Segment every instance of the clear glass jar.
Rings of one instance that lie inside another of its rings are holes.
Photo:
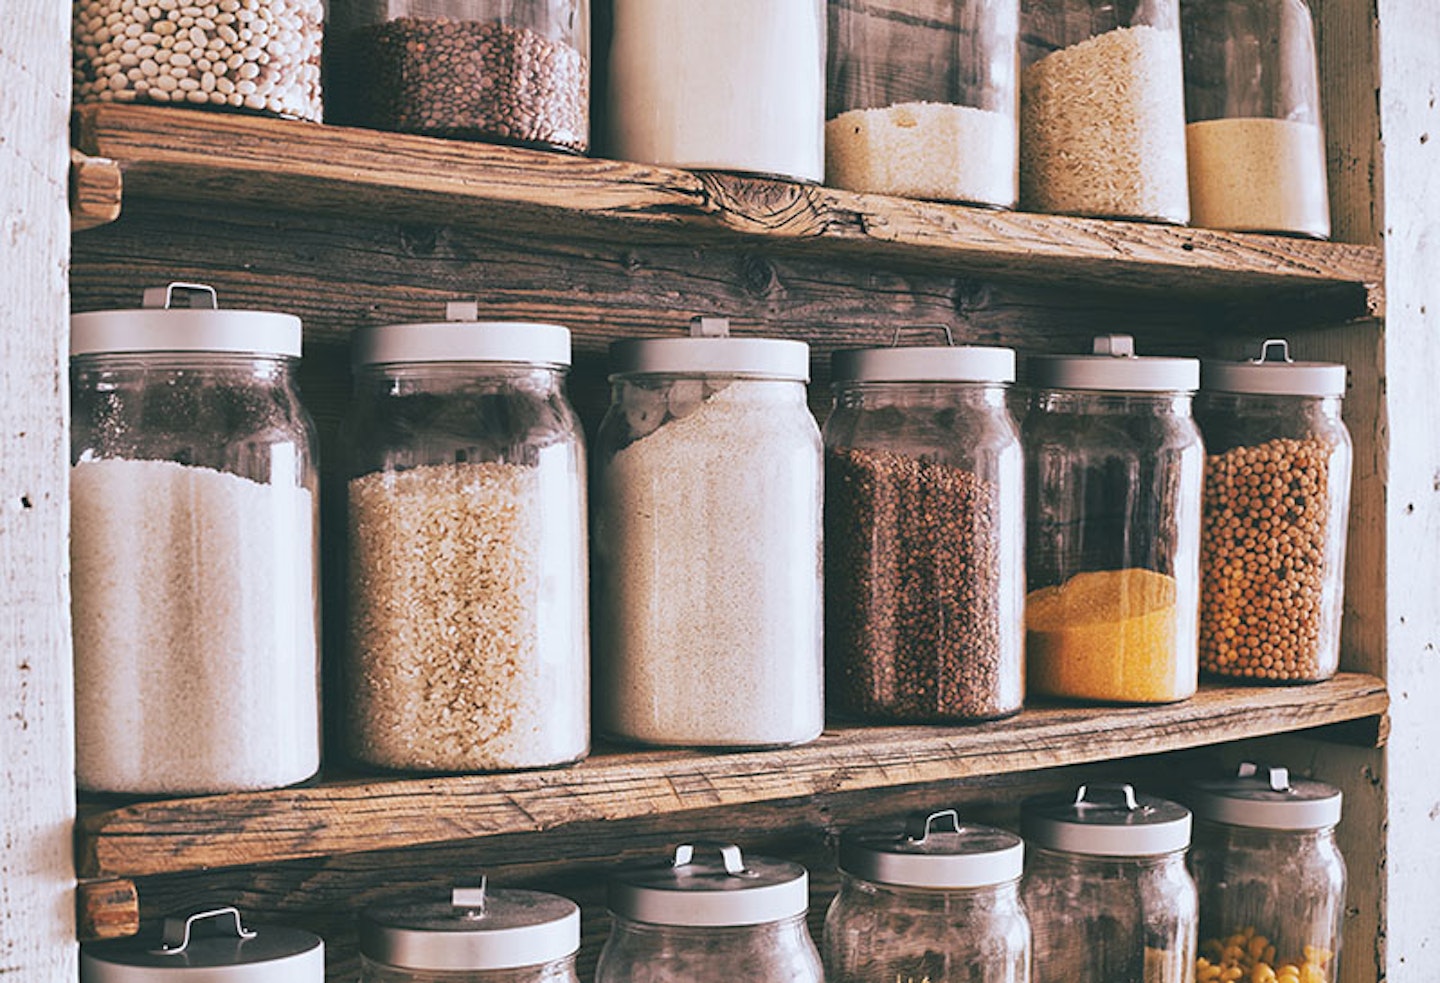
[[[194,4],[116,3],[111,0],[73,0],[73,93],[76,104],[104,102],[178,105],[190,108],[220,108],[316,122],[322,120],[321,57],[325,18],[325,0],[195,0]]]
[[[965,0],[901,10],[863,0],[829,0],[829,56],[825,142],[827,184],[851,190],[1013,208],[1018,194],[1018,0]]]
[[[176,284],[147,290],[142,309],[81,313],[71,319],[71,581],[76,711],[76,781],[81,790],[133,794],[200,794],[281,787],[312,777],[320,763],[317,585],[317,479],[314,429],[294,383],[302,336],[300,320],[285,314],[218,309],[210,287]],[[184,294],[195,307],[170,306]]]
[[[729,983],[739,974],[749,983],[823,983],[821,960],[804,921],[808,902],[808,873],[798,864],[761,857],[745,858],[736,845],[698,842],[679,846],[673,858],[620,871],[610,882],[608,901],[613,923],[596,968],[595,983]]]
[[[596,595],[596,724],[606,735],[626,741],[660,745],[724,747],[792,745],[812,740],[823,730],[821,444],[818,426],[807,405],[808,346],[798,341],[730,337],[724,319],[696,319],[697,337],[616,342],[612,347],[612,402],[597,435],[594,544],[597,580],[606,587]]]
[[[487,889],[483,878],[479,889],[455,889],[450,902],[423,903],[367,909],[360,919],[360,983],[578,983],[576,956],[580,940],[580,911],[572,900],[551,894],[517,889]]]
[[[1187,860],[1199,891],[1201,941],[1196,973],[1200,980],[1240,969],[1242,980],[1285,978],[1289,966],[1302,983],[1333,983],[1340,978],[1338,965],[1345,905],[1346,867],[1333,835],[1341,815],[1341,791],[1323,782],[1290,778],[1286,769],[1243,763],[1234,777],[1193,783],[1190,795],[1196,818],[1195,841]]]
[[[1144,0],[1120,5],[1109,0],[1021,0],[1021,206],[1027,210],[1084,216],[1137,219],[1182,224],[1189,220],[1183,71],[1178,0]]]
[[[1342,364],[1291,361],[1284,340],[1269,340],[1256,361],[1207,363],[1197,413],[1207,445],[1204,522],[1201,556],[1200,667],[1205,673],[1270,683],[1305,683],[1331,678],[1338,669],[1353,447],[1340,413],[1347,372]]]
[[[590,0],[355,0],[334,6],[329,72],[333,117],[347,123],[387,130],[584,153],[589,149],[590,53]]]
[[[1022,897],[1033,933],[1035,983],[1114,983],[1121,980],[1149,983],[1192,983],[1197,943],[1197,893],[1184,859],[1191,832],[1191,812],[1176,803],[1136,793],[1130,785],[1082,785],[1076,795],[1047,796],[1027,801],[1022,808],[1022,833],[1028,845]]]
[[[682,168],[748,172],[819,183],[824,175],[825,64],[826,36],[825,0],[614,0],[606,101],[608,122],[607,153],[618,158]]]
[[[223,979],[229,983],[323,983],[325,976],[324,940],[308,931],[269,924],[246,929],[236,908],[228,907],[195,910],[189,914],[165,918],[160,938],[142,935],[81,946],[79,980],[83,983],[208,983]]]
[[[386,768],[437,771],[483,771],[551,766],[579,760],[589,751],[589,717],[585,454],[581,429],[562,388],[571,357],[569,332],[555,325],[473,322],[473,305],[451,305],[449,322],[364,328],[355,333],[355,401],[343,431],[348,451],[348,646],[344,685],[350,753],[359,760]]]
[[[1031,950],[1029,923],[1018,898],[1023,862],[1023,843],[1013,834],[988,827],[961,823],[954,810],[911,816],[904,831],[890,829],[849,832],[841,838],[839,865],[842,885],[827,913],[822,951],[827,983],[886,983],[928,980],[932,983],[1029,983]]]
[[[958,721],[996,719],[1019,711],[1024,697],[1024,532],[1023,457],[1017,428],[1005,400],[1016,369],[1013,349],[969,347],[899,347],[836,352],[833,361],[835,404],[826,422],[826,596],[827,688],[832,706],[853,716],[896,721]]]
[[[1182,23],[1185,69],[1187,136],[1191,216],[1193,225],[1217,229],[1288,233],[1327,239],[1330,233],[1325,151],[1319,92],[1318,58],[1311,12],[1305,0],[1182,0]]]
[[[1191,412],[1192,395],[1199,382],[1199,363],[1195,359],[1136,357],[1128,335],[1097,338],[1092,356],[1035,357],[1031,367],[1032,403],[1024,425],[1027,507],[1027,687],[1030,694],[1124,703],[1165,703],[1189,698],[1198,686],[1199,562],[1205,450]]]

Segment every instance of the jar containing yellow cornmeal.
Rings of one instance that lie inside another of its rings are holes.
[[[1199,361],[1190,358],[1136,357],[1130,336],[1112,335],[1096,339],[1092,355],[1035,357],[1031,362],[1032,403],[1024,425],[1027,510],[1027,685],[1029,694],[1118,703],[1166,703],[1189,698],[1197,686],[1197,622],[1204,449],[1190,408],[1199,380]]]
[[[1197,411],[1208,450],[1201,563],[1200,665],[1204,672],[1280,685],[1329,679],[1338,670],[1352,454],[1351,440],[1340,413],[1347,372],[1342,364],[1292,361],[1284,340],[1268,340],[1256,361],[1207,363]]]

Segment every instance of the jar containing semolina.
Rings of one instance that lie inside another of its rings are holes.
[[[1200,664],[1202,671],[1220,676],[1277,684],[1314,682],[1332,677],[1338,669],[1353,445],[1340,413],[1347,372],[1341,364],[1292,361],[1285,341],[1269,340],[1255,361],[1206,363],[1197,413],[1207,448],[1201,569]]]

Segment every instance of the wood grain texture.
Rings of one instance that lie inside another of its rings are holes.
[[[123,183],[120,168],[112,160],[88,156],[72,149],[70,156],[70,178],[69,195],[72,232],[83,231],[113,222],[120,216]]]
[[[139,931],[141,918],[138,891],[134,881],[128,879],[84,880],[77,885],[76,898],[76,931],[80,942],[98,941],[131,936]]]

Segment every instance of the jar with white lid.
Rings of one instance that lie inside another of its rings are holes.
[[[585,453],[581,428],[563,389],[570,362],[570,334],[558,325],[476,321],[475,304],[450,304],[444,322],[363,327],[354,334],[355,400],[343,430],[348,453],[348,641],[344,683],[349,750],[360,761],[391,769],[466,772],[553,766],[579,760],[589,752],[589,715]]]
[[[1288,769],[1243,763],[1232,777],[1192,782],[1188,797],[1196,817],[1195,840],[1187,861],[1199,889],[1200,945],[1196,976],[1202,980],[1238,969],[1243,980],[1295,977],[1302,983],[1332,983],[1339,979],[1339,954],[1345,912],[1346,866],[1335,840],[1335,828],[1341,817],[1342,791],[1323,782],[1289,776]]]
[[[229,983],[322,983],[325,979],[324,943],[320,937],[306,931],[280,926],[244,927],[239,913],[234,907],[220,907],[165,919],[160,940],[142,936],[83,945],[80,952],[80,983],[210,983],[222,979]]]
[[[1021,894],[1033,933],[1035,983],[1114,983],[1121,980],[1149,983],[1191,983],[1194,979],[1197,939],[1197,894],[1184,860],[1191,833],[1191,812],[1177,803],[1139,793],[1126,783],[1081,785],[1075,794],[1036,797],[1022,804],[1021,825],[1028,852]]]
[[[71,321],[71,604],[76,700],[76,781],[81,790],[130,794],[203,794],[282,787],[312,777],[320,765],[316,437],[295,385],[302,323],[290,314],[219,308],[213,288],[177,283],[145,290],[144,308],[76,313]]]
[[[838,351],[831,360],[836,400],[823,430],[826,449],[826,602],[827,688],[831,705],[847,715],[889,721],[970,721],[1002,718],[1020,710],[1024,694],[1024,463],[1019,434],[1006,402],[1015,374],[1015,352],[1009,348],[909,346]]]
[[[1342,364],[1292,361],[1285,340],[1266,340],[1257,359],[1244,362],[1205,362],[1197,413],[1207,448],[1204,524],[1201,558],[1200,668],[1209,674],[1266,683],[1307,683],[1331,678],[1338,670],[1353,446],[1340,412],[1347,372]]]
[[[821,444],[818,426],[807,405],[808,345],[797,341],[730,336],[724,319],[696,318],[692,337],[618,341],[611,346],[612,400],[598,433],[594,482],[596,591],[596,724],[606,735],[625,741],[656,745],[723,747],[786,746],[813,740],[823,729],[823,660],[821,594]]]
[[[807,870],[797,863],[762,857],[745,857],[737,845],[701,842],[678,846],[672,858],[622,869],[611,878],[607,902],[612,918],[611,930],[598,961],[595,983],[729,983],[740,975],[749,983],[823,983],[821,960],[805,923],[809,899]]]
[[[876,4],[868,0],[830,0],[826,138],[826,184],[851,190],[1010,208],[1015,205],[1018,191],[1018,0],[964,0],[935,4]]]
[[[578,983],[575,961],[580,941],[580,911],[574,901],[553,894],[519,889],[489,889],[483,880],[478,888],[457,888],[449,901],[368,908],[360,917],[360,983]]]
[[[614,0],[606,100],[608,127],[606,153],[617,158],[680,168],[744,172],[818,183],[824,176],[826,0]]]
[[[1181,19],[1185,65],[1188,163],[1192,224],[1208,228],[1294,234],[1324,239],[1330,235],[1325,142],[1322,128],[1318,59],[1313,18],[1306,0],[1182,0]]]
[[[827,913],[822,950],[827,983],[864,983],[929,980],[933,983],[1029,983],[1032,950],[1029,923],[1018,896],[1023,864],[1023,842],[1011,832],[961,821],[954,809],[910,815],[903,828],[881,827],[850,831],[841,836],[839,855],[841,886]]]
[[[1199,562],[1205,451],[1190,408],[1199,380],[1199,361],[1191,358],[1137,357],[1129,335],[1097,337],[1092,356],[1036,356],[1030,362],[1031,406],[1023,428],[1026,458],[1027,534],[1027,687],[1030,694],[1122,703],[1167,703],[1191,697],[1197,688]]]

